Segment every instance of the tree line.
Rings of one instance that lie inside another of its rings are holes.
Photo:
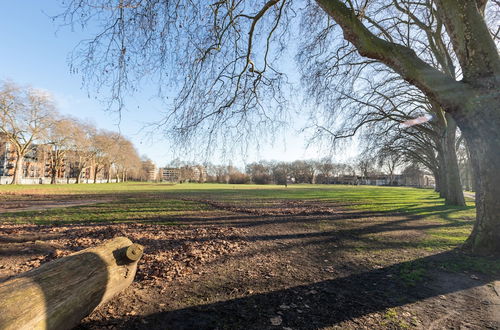
[[[131,142],[119,133],[98,129],[92,124],[73,118],[63,116],[59,113],[50,93],[43,90],[18,85],[10,81],[5,81],[0,84],[0,142],[8,142],[15,157],[4,159],[5,163],[10,160],[14,162],[12,178],[12,184],[19,184],[23,176],[27,171],[27,162],[37,161],[42,165],[40,176],[49,176],[53,184],[57,182],[57,177],[74,178],[78,184],[84,171],[89,170],[92,176],[90,179],[95,183],[99,175],[109,182],[110,180],[123,181],[129,179],[139,179],[144,176],[144,170],[139,155]]]
[[[178,168],[178,182],[200,182],[234,184],[275,184],[279,185],[296,184],[367,184],[377,179],[383,179],[383,185],[403,185],[409,183],[397,179],[399,173],[405,177],[416,178],[426,173],[425,168],[418,164],[400,157],[395,163],[393,158],[379,157],[372,158],[362,157],[347,163],[333,162],[331,158],[325,158],[318,160],[298,160],[290,162],[263,160],[247,164],[243,170],[232,165],[218,165],[207,163],[203,165],[191,165],[187,162],[176,161],[170,164],[170,168]],[[193,168],[198,168],[197,175],[193,175]],[[413,182],[416,180],[407,180]]]

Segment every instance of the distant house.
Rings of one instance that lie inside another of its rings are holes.
[[[33,144],[23,158],[23,162],[21,170],[21,180],[25,183],[38,183],[40,178],[50,177],[49,165],[47,161],[47,149],[45,145],[41,145]],[[3,137],[0,136],[0,183],[10,183],[14,174],[17,158],[17,154],[12,144]]]
[[[391,185],[395,186],[400,185],[404,185],[402,178],[402,175],[394,175],[390,176],[390,175],[381,174],[379,175],[372,175],[368,177],[360,179],[360,184],[372,185],[383,186],[387,186]]]
[[[178,168],[160,168],[159,172],[160,178],[161,181],[172,182],[177,182],[180,180],[181,174],[181,170]]]
[[[339,184],[357,185],[360,181],[360,177],[353,175],[341,175],[343,176],[339,176],[334,179],[334,183]]]
[[[23,158],[22,174],[21,183],[26,183],[30,184],[43,182],[44,183],[50,183],[51,171],[51,164],[50,157],[52,150],[50,146],[46,144],[32,144],[29,150]],[[0,184],[11,183],[14,173],[17,157],[14,147],[4,136],[0,135]],[[78,163],[74,157],[71,157],[71,150],[63,161],[62,166],[58,167],[56,174],[56,180],[62,183],[75,182],[78,171]],[[80,177],[84,182],[94,178],[95,165],[89,164],[82,172]],[[102,182],[108,173],[109,169],[105,168],[97,173],[97,181]]]
[[[205,167],[200,165],[192,166],[187,165],[179,168],[167,167],[169,168],[160,168],[159,171],[160,180],[168,182],[205,182],[207,177],[207,173]]]
[[[2,139],[2,137],[0,134],[0,176],[9,176],[13,175],[16,157],[13,146],[5,139]]]
[[[407,186],[420,187],[435,187],[435,179],[433,175],[413,165],[410,165],[403,170],[402,177],[403,185]]]
[[[156,165],[152,164],[154,165],[149,169],[148,168],[147,175],[147,180],[150,181],[157,181],[159,178],[159,171],[156,166]]]

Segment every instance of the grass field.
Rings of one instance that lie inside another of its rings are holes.
[[[447,206],[433,190],[399,187],[354,186],[334,185],[294,185],[287,187],[271,185],[179,184],[119,183],[121,184],[91,184],[69,185],[34,185],[0,186],[0,201],[17,200],[15,201],[46,200],[55,201],[69,199],[94,199],[99,203],[65,208],[55,208],[47,210],[28,211],[4,214],[0,221],[7,222],[46,224],[50,223],[119,222],[132,222],[178,223],[175,218],[197,215],[208,215],[215,210],[206,204],[181,199],[207,199],[219,201],[231,205],[247,205],[260,206],[277,201],[311,201],[337,204],[347,208],[391,214],[403,214],[415,217],[422,217],[433,222],[438,221],[449,226],[428,230],[429,238],[423,243],[427,248],[456,246],[462,243],[470,232],[475,213],[474,202],[469,200],[466,207]]]

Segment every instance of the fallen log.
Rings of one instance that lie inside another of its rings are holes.
[[[71,329],[98,306],[129,286],[133,281],[137,267],[137,262],[141,258],[143,249],[139,244],[133,244],[127,237],[119,237],[108,241],[101,245],[93,248],[89,248],[65,257],[46,263],[41,266],[0,283],[0,329]]]

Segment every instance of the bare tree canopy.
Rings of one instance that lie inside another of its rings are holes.
[[[3,82],[0,86],[0,131],[14,147],[16,155],[15,167],[12,184],[20,183],[23,165],[23,158],[28,152],[35,141],[44,137],[53,123],[53,118],[56,113],[54,104],[51,95],[45,91],[31,88],[32,87],[21,87],[12,82]]]

